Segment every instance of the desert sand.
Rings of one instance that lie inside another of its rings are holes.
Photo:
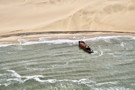
[[[0,42],[17,40],[19,38],[25,38],[26,35],[27,37],[31,35],[33,37],[39,36],[43,36],[48,33],[44,33],[46,32],[54,32],[63,31],[62,35],[65,31],[95,31],[99,32],[97,35],[101,32],[112,33],[113,31],[113,34],[118,32],[119,33],[124,32],[130,34],[135,34],[135,0],[0,0]],[[40,34],[43,32],[44,34]]]

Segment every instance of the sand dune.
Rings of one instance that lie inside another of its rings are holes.
[[[0,0],[0,29],[1,35],[5,34],[14,33],[29,32],[50,31],[62,31],[67,30],[65,31],[79,30],[83,31],[84,30],[90,30],[107,31],[116,31],[131,32],[135,32],[135,22],[134,24],[135,16],[135,0]]]

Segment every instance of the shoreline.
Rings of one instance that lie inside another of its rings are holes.
[[[21,42],[17,41],[22,39],[23,40],[33,41],[37,41],[40,39],[38,38],[45,37],[43,38],[51,37],[52,40],[55,40],[59,38],[62,39],[74,39],[70,37],[79,37],[81,39],[85,38],[83,37],[88,38],[90,38],[104,36],[135,36],[135,32],[130,32],[114,31],[90,31],[84,30],[86,31],[46,31],[42,32],[44,31],[40,32],[27,32],[19,33],[15,33],[0,35],[0,44],[4,45],[7,44],[17,44]]]
[[[135,35],[135,32],[129,32],[115,31],[90,31],[87,30],[83,31],[48,31],[34,32],[26,32],[22,33],[24,32],[20,33],[14,33],[8,34],[0,35],[0,38],[2,38],[14,36],[23,36],[36,35],[49,34],[72,34],[85,33],[110,33],[123,34],[131,34]]]

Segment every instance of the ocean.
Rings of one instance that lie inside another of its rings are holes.
[[[102,36],[100,37],[94,37],[90,38],[86,37],[80,38],[75,37],[63,38],[59,38],[55,39],[50,37],[44,37],[38,38],[38,41],[31,41],[24,39],[18,39],[18,44],[2,45],[0,47],[0,90],[135,90],[135,36]],[[93,49],[94,53],[90,54],[85,52],[78,47],[78,40],[82,40]]]

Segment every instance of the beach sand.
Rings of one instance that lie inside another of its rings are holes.
[[[83,35],[87,34],[91,36],[107,35],[135,35],[135,0],[11,0],[0,0],[0,42],[14,42],[21,38],[30,38],[46,36],[63,36],[63,34],[69,34],[73,35],[74,34]]]

